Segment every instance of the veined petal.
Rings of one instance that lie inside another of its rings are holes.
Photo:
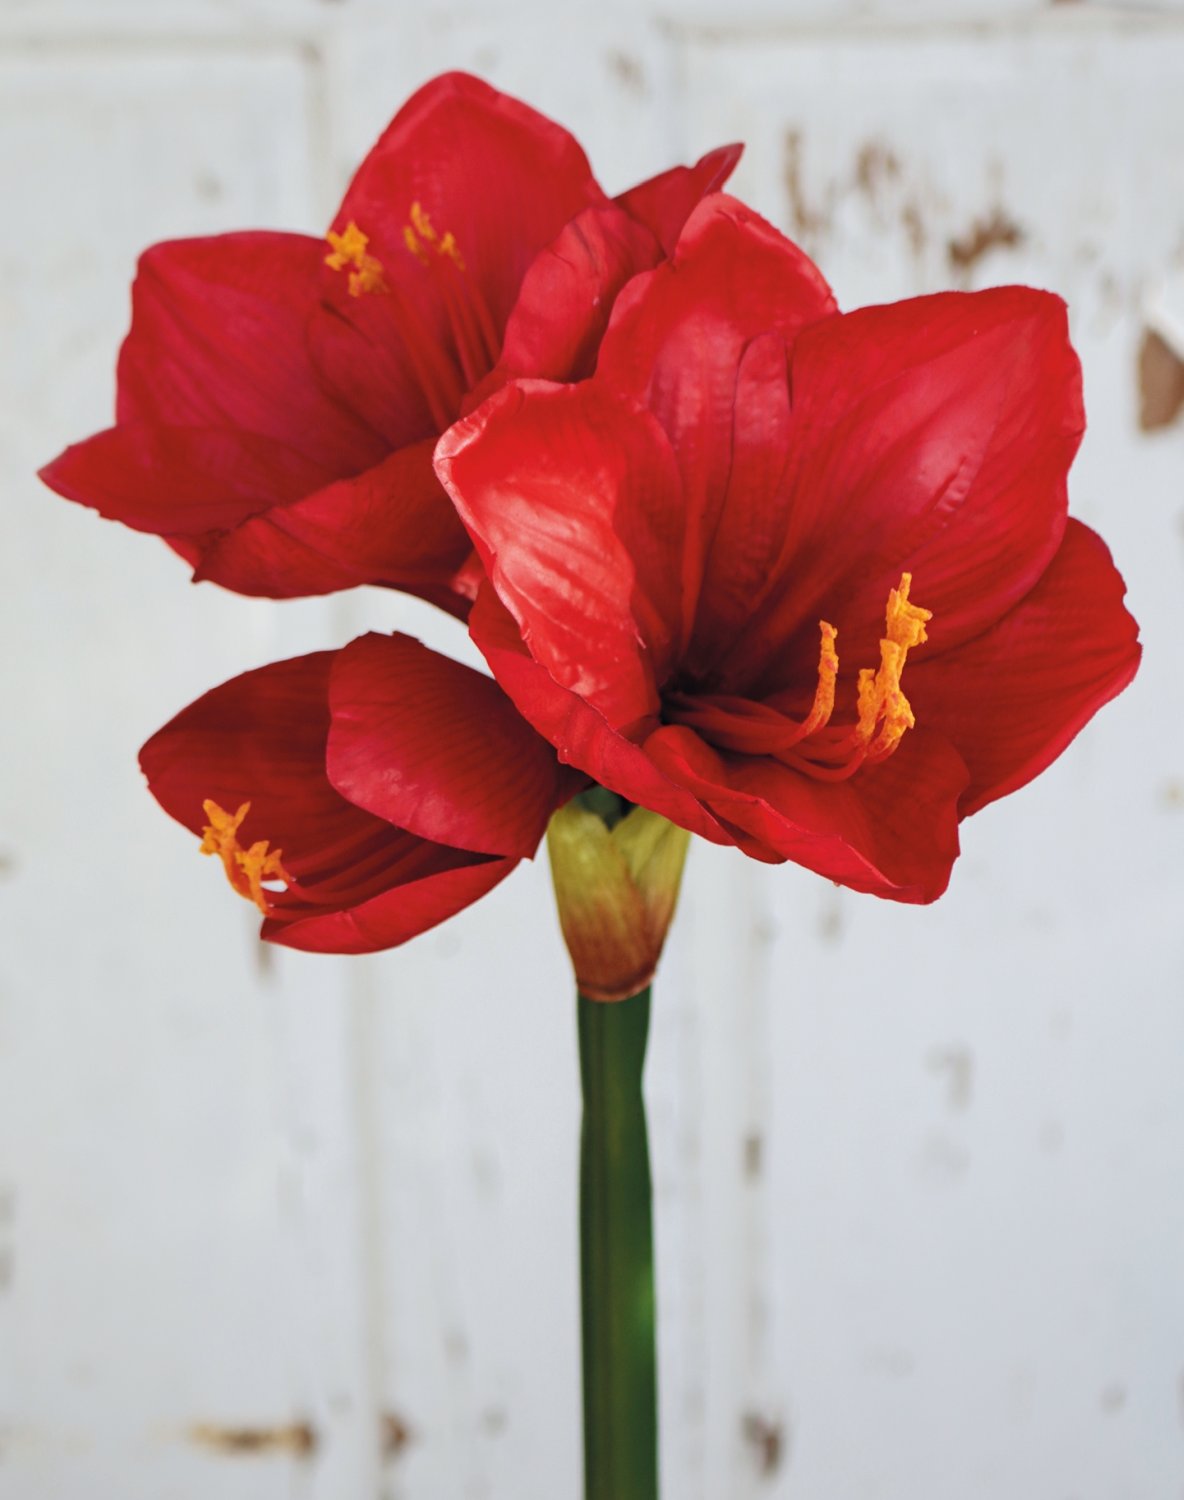
[[[664,253],[657,239],[644,225],[613,204],[587,208],[564,227],[554,241],[542,251],[528,269],[506,327],[501,361],[489,377],[465,402],[469,411],[509,380],[521,376],[573,382],[592,375],[601,341],[618,293],[633,275],[656,266]]]
[[[488,854],[528,857],[534,853],[552,812],[577,791],[584,780],[560,765],[551,746],[532,729],[493,680],[406,637],[369,634],[342,650],[334,664],[330,688],[332,723],[328,744],[328,774],[333,784],[349,801],[426,839]]]
[[[289,888],[270,893],[263,936],[291,946],[338,952],[365,952],[396,945],[455,912],[501,880],[516,863],[425,841],[351,804],[330,785],[324,766],[329,724],[329,683],[335,652],[321,652],[247,672],[204,695],[151,738],[141,751],[141,763],[152,791],[165,810],[197,834],[207,821],[207,800],[229,810],[249,803],[242,831],[243,844],[265,839],[295,881]]]
[[[677,576],[670,571],[681,522],[679,479],[668,446],[654,421],[600,394],[595,381],[568,388],[518,381],[447,432],[437,449],[436,470],[453,498],[499,596],[515,618],[531,654],[559,684],[585,697],[615,728],[646,717],[657,710],[656,676],[661,677],[677,612]]]
[[[802,332],[792,354],[793,450],[787,478],[786,525],[782,550],[762,597],[754,598],[752,622],[732,653],[757,686],[774,687],[787,662],[807,653],[820,616],[835,623],[848,660],[862,660],[875,651],[884,596],[905,570],[913,575],[918,596],[933,613],[932,650],[946,649],[983,631],[1031,589],[1057,550],[1066,520],[1066,474],[1084,426],[1078,361],[1069,344],[1063,303],[1051,294],[1013,287],[974,293],[946,293],[833,317]]]
[[[659,241],[666,255],[672,255],[688,218],[703,197],[721,190],[733,172],[743,152],[743,144],[735,143],[711,150],[691,166],[680,165],[646,180],[618,196],[615,202],[635,219],[649,228]]]
[[[166,427],[144,422],[130,422],[106,430],[68,448],[40,472],[42,480],[63,497],[91,506],[105,517],[156,535],[183,534],[200,538],[238,524],[251,515],[307,493],[325,482],[326,470],[301,453],[273,439],[230,427]]]
[[[758,847],[746,850],[761,857],[761,846],[776,858],[789,859],[852,889],[908,903],[930,903],[944,892],[958,848],[958,798],[968,782],[966,765],[942,735],[914,730],[894,755],[842,782],[820,782],[764,757],[716,752],[688,727],[664,726],[645,740],[644,752],[671,780],[693,792],[715,816],[750,837]]]
[[[517,859],[485,859],[450,865],[443,846],[426,845],[418,869],[404,868],[397,883],[352,907],[309,914],[291,922],[273,916],[262,923],[261,936],[268,941],[307,951],[349,954],[371,953],[391,949],[450,918],[488,893],[515,869]]]
[[[143,253],[132,292],[132,326],[118,359],[118,424],[141,421],[159,426],[232,427],[278,441],[335,474],[358,472],[379,459],[384,447],[374,432],[321,388],[310,362],[304,331],[309,311],[316,299],[324,254],[324,242],[301,235],[255,231],[160,243]]]
[[[759,429],[736,429],[737,383],[745,351],[753,339],[779,340],[789,349],[804,327],[830,315],[836,304],[820,272],[798,248],[739,202],[718,193],[704,200],[689,218],[672,260],[633,280],[618,298],[597,366],[597,384],[651,410],[670,439],[683,480],[685,517],[678,572],[682,586],[682,644],[690,638],[708,557],[717,573],[729,572],[733,559],[715,544],[733,461],[733,436],[743,436],[759,448],[765,438]]]
[[[1133,678],[1140,658],[1137,625],[1122,604],[1125,586],[1103,541],[1090,529],[1071,518],[1057,554],[1034,589],[1001,620],[965,645],[910,666],[908,693],[919,720],[952,740],[971,770],[971,781],[960,801],[963,816],[1020,787],[1046,768],[1104,704],[1117,695]]]
[[[530,261],[583,207],[608,201],[595,181],[583,150],[567,131],[519,101],[464,73],[452,72],[430,81],[408,100],[361,164],[349,187],[333,226],[338,231],[354,221],[366,233],[387,277],[417,291],[430,322],[434,320],[432,283],[405,242],[413,205],[418,203],[440,237],[451,233],[468,274],[474,276],[498,328],[504,325]],[[448,325],[443,309],[438,309],[441,331]]]
[[[600,785],[718,844],[734,841],[695,796],[671,782],[627,735],[611,727],[600,713],[577,694],[561,686],[531,656],[522,641],[517,625],[487,579],[481,587],[469,621],[471,634],[501,686],[527,720],[557,748],[561,760],[581,770]]]
[[[470,540],[432,470],[433,439],[400,449],[362,475],[328,484],[287,504],[278,505],[250,517],[215,540],[206,549],[195,574],[245,594],[285,597],[319,594],[363,584],[381,584],[418,594],[463,617],[469,604],[448,583],[470,551]]]

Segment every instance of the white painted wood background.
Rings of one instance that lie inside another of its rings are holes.
[[[1135,364],[1149,297],[1184,256],[1184,8],[1001,0],[668,0],[649,6],[281,0],[1,0],[0,27],[0,472],[6,528],[0,560],[4,749],[0,835],[0,1497],[11,1500],[575,1500],[579,1492],[575,1190],[577,1083],[569,982],[543,866],[528,868],[456,922],[381,960],[321,960],[256,946],[252,916],[142,790],[134,750],[172,712],[214,683],[264,661],[398,625],[464,654],[460,627],[391,595],[272,605],[193,586],[167,549],[49,496],[31,473],[67,441],[106,423],[135,253],[153,239],[260,224],[320,232],[358,158],[412,87],[452,65],[474,69],[572,126],[610,190],[727,139],[749,142],[735,189],[815,252],[846,306],[948,286],[1030,280],[1069,298],[1092,424],[1072,482],[1075,513],[1103,529],[1126,573],[1147,646],[1141,678],[1039,783],[969,822],[951,892],[933,909],[901,909],[699,844],[658,990],[648,1081],[657,1194],[664,1493],[669,1500],[1176,1500],[1184,1493],[1184,423],[1140,434]],[[977,225],[1013,241],[972,257]]]

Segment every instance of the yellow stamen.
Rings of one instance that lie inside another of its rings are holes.
[[[820,622],[821,640],[818,670],[818,681],[812,706],[796,737],[802,740],[827,724],[833,711],[839,662],[835,644],[837,633],[836,627],[824,620]]]
[[[384,292],[388,290],[384,277],[382,262],[368,252],[369,237],[351,220],[343,233],[328,232],[327,239],[332,251],[325,258],[325,264],[336,271],[350,268],[348,287],[350,295],[355,297],[371,292]]]
[[[437,255],[452,260],[459,270],[465,271],[465,263],[453,233],[449,230],[441,237],[435,229],[428,214],[419,201],[411,203],[409,214],[411,222],[403,228],[404,241],[409,251],[425,265],[431,264],[426,246],[431,246]]]
[[[410,213],[411,225],[416,233],[425,241],[430,244],[434,244],[438,238],[437,234],[431,222],[430,217],[419,202],[415,201],[411,204]]]
[[[932,612],[911,603],[908,596],[913,576],[907,572],[902,574],[899,587],[890,591],[886,611],[886,636],[880,641],[881,659],[878,669],[865,668],[859,673],[857,694],[858,722],[854,732],[855,741],[873,762],[882,760],[895,750],[906,730],[915,726],[915,717],[911,707],[901,688],[901,677],[909,649],[927,640],[926,624],[932,617]]]
[[[201,854],[219,856],[230,884],[239,894],[253,902],[266,917],[272,911],[262,884],[266,880],[280,880],[290,887],[294,880],[282,865],[282,850],[269,851],[269,841],[260,839],[244,850],[238,840],[238,829],[250,810],[250,801],[243,803],[232,816],[211,799],[203,801],[203,809],[209,822],[202,832]]]

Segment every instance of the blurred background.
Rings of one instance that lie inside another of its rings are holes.
[[[1184,374],[1179,276],[1184,266],[1184,7],[1034,0],[601,0],[594,6],[346,0],[4,0],[0,5],[0,463],[7,540],[0,552],[4,727],[0,828],[0,1496],[8,1500],[564,1500],[580,1493],[576,1171],[578,1093],[571,985],[542,860],[450,924],[379,960],[331,960],[259,947],[254,915],[144,792],[134,754],[146,736],[197,694],[248,667],[396,626],[472,660],[456,623],[380,591],[277,606],[191,585],[173,553],[42,491],[32,472],[69,441],[107,424],[135,254],[151,240],[257,225],[321,232],[360,156],[412,88],[446,67],[473,69],[573,128],[609,191],[733,138],[748,142],[734,188],[817,257],[845,307],[944,288],[1027,281],[1068,298],[1091,423],[1072,481],[1073,508],[1111,543],[1147,644],[1141,676],[1037,783],[967,823],[950,893],[932,909],[900,908],[698,844],[657,990],[647,1085],[656,1183],[664,1494],[679,1500],[1165,1500],[1184,1495]]]

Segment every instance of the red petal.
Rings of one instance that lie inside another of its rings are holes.
[[[786,526],[782,490],[792,434],[785,339],[778,333],[758,335],[745,347],[737,369],[729,472],[713,530],[698,537],[704,552],[684,559],[686,598],[694,603],[694,614],[687,622],[687,634],[692,637],[684,666],[706,678],[721,654],[747,633],[755,599],[759,598],[780,555]]]
[[[714,815],[745,832],[770,851],[850,888],[905,902],[932,902],[945,890],[958,848],[958,798],[967,781],[966,766],[942,736],[914,730],[887,761],[863,768],[847,781],[827,783],[809,778],[768,758],[717,753],[687,727],[666,725],[646,740],[645,752],[668,777],[696,793]]]
[[[470,631],[497,680],[525,718],[558,749],[561,760],[579,768],[599,784],[718,844],[734,841],[694,796],[672,783],[635,744],[614,729],[583,698],[556,683],[525,649],[515,623],[488,581],[480,589],[470,620]]]
[[[527,376],[563,381],[583,380],[594,371],[598,349],[619,291],[634,274],[655,266],[663,255],[655,236],[621,209],[609,205],[586,209],[563,228],[555,241],[539,254],[524,277],[520,294],[508,321],[500,364],[465,403],[469,410],[511,378]]]
[[[433,439],[397,451],[358,478],[340,480],[292,502],[255,515],[211,544],[195,573],[241,593],[282,597],[319,594],[367,583],[383,584],[418,594],[464,615],[468,602],[449,589],[449,580],[467,557],[471,543],[432,470]]]
[[[743,152],[743,144],[736,143],[711,150],[690,167],[677,166],[643,182],[619,196],[615,201],[634,218],[649,228],[661,243],[666,255],[672,255],[688,217],[703,197],[720,190],[730,177]]]
[[[699,510],[725,490],[729,464],[736,376],[746,343],[760,334],[779,333],[791,343],[802,327],[834,312],[834,300],[819,271],[797,247],[735,199],[713,194],[692,213],[672,260],[635,279],[618,300],[601,352],[597,376],[610,388],[651,408],[670,437],[691,495],[699,496]]]
[[[427,319],[438,316],[442,333],[449,326],[443,308],[432,308],[434,282],[403,241],[412,206],[418,202],[440,237],[451,231],[469,274],[477,284],[499,329],[503,327],[531,259],[584,207],[606,201],[576,140],[558,125],[517,100],[468,75],[450,72],[426,84],[404,105],[358,169],[333,225],[337,231],[354,221],[370,238],[369,250],[382,261],[387,280],[415,290]]]
[[[354,297],[348,293],[348,275],[320,266],[319,300],[308,312],[306,343],[320,383],[344,406],[357,413],[379,440],[384,451],[436,436],[459,409],[462,390],[452,357],[442,344],[443,332],[428,329],[416,312],[414,302],[394,294],[377,292]],[[424,359],[452,385],[445,409],[436,410],[425,392]]]
[[[446,433],[437,450],[437,471],[456,503],[499,595],[516,619],[530,652],[558,683],[584,696],[615,728],[646,717],[658,709],[655,678],[664,672],[672,618],[677,618],[677,576],[671,576],[669,561],[676,553],[681,507],[678,477],[661,431],[646,414],[633,412],[600,394],[597,381],[566,388],[521,381],[503,391]]]
[[[132,327],[118,359],[118,422],[146,421],[158,425],[237,428],[279,441],[336,474],[357,472],[376,461],[384,449],[374,433],[324,392],[310,363],[304,326],[317,297],[325,242],[294,234],[249,232],[158,244],[142,255],[132,294]]]
[[[261,935],[267,940],[301,950],[345,954],[373,953],[394,947],[445,921],[489,892],[512,872],[518,862],[514,859],[494,859],[462,864],[454,868],[424,866],[414,873],[406,871],[401,882],[356,906],[287,922],[269,918],[262,923]],[[441,847],[428,845],[438,866],[443,866]]]
[[[248,800],[251,806],[241,834],[244,843],[266,838],[299,883],[273,896],[274,914],[264,925],[264,936],[290,945],[345,952],[369,951],[398,943],[449,915],[504,878],[514,863],[424,841],[352,805],[330,785],[325,771],[329,680],[335,653],[323,652],[250,671],[204,695],[156,734],[141,751],[141,763],[155,796],[169,813],[197,833],[206,821],[202,805],[208,797],[230,811]]]
[[[971,782],[961,798],[963,816],[1022,786],[1047,767],[1065,748],[1095,713],[1133,679],[1140,657],[1136,623],[1122,605],[1125,586],[1102,539],[1078,522],[1070,519],[1060,550],[1033,591],[997,624],[967,644],[906,668],[906,687],[918,722],[950,737],[971,769]]]
[[[1048,294],[1014,287],[969,294],[941,294],[839,316],[803,332],[794,349],[791,374],[794,425],[787,526],[781,559],[771,571],[764,601],[756,600],[749,638],[740,648],[752,670],[760,648],[779,654],[767,663],[769,682],[802,652],[785,652],[785,642],[799,632],[799,646],[809,656],[820,616],[836,624],[844,667],[874,663],[887,595],[905,570],[913,572],[913,599],[933,611],[932,650],[946,649],[984,630],[1033,587],[1058,547],[1066,516],[1065,476],[1083,429],[1079,363],[1068,342],[1063,302]]]
[[[540,738],[491,679],[436,653],[407,637],[370,634],[356,641],[338,655],[330,682],[331,722],[327,766],[332,783],[349,801],[426,839],[488,854],[528,857],[534,853],[552,812],[578,790],[579,783],[561,768],[550,745]]]
[[[692,213],[672,261],[634,279],[618,299],[601,351],[596,383],[652,410],[670,438],[683,479],[685,498],[679,568],[683,599],[682,641],[689,639],[707,557],[716,571],[730,572],[734,561],[716,545],[716,534],[729,485],[739,373],[745,349],[754,338],[777,336],[790,345],[804,325],[831,314],[835,302],[818,270],[793,244],[735,200],[715,194]],[[765,438],[759,429],[751,438],[758,446]]]
[[[273,504],[303,495],[326,480],[325,470],[297,452],[269,438],[231,428],[162,427],[136,422],[112,428],[68,448],[41,471],[40,477],[61,496],[93,507],[103,516],[153,534],[186,534],[197,537],[232,526]]]

